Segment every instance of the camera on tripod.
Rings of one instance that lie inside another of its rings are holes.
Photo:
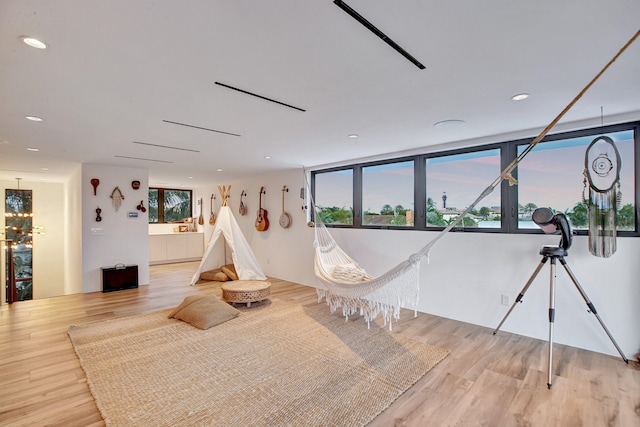
[[[569,220],[564,213],[558,213],[554,214],[552,210],[548,208],[536,208],[532,215],[532,220],[547,234],[561,234],[561,239],[557,247],[562,248],[565,252],[564,256],[566,256],[566,251],[569,249],[572,243],[572,231]],[[552,248],[549,246],[544,246],[541,250],[541,254],[544,255],[542,252],[545,248]]]
[[[540,253],[543,257],[532,275],[527,282],[502,320],[493,333],[495,335],[507,319],[517,304],[521,302],[525,294],[544,265],[549,261],[550,270],[549,303],[548,317],[549,325],[548,354],[548,362],[547,366],[548,378],[547,385],[550,390],[552,383],[552,361],[555,309],[556,265],[558,261],[567,273],[588,307],[588,311],[594,315],[626,364],[628,360],[598,314],[595,307],[588,297],[564,259],[572,243],[572,230],[568,219],[564,213],[555,213],[547,208],[537,208],[532,215],[532,220],[547,234],[561,234],[561,239],[558,245],[547,245],[540,248]]]

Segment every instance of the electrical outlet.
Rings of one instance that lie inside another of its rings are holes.
[[[508,306],[509,304],[509,296],[505,294],[502,294],[501,297],[501,305]]]

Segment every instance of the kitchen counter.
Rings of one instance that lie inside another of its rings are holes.
[[[192,261],[201,259],[204,253],[204,232],[169,232],[165,233],[149,233],[149,264],[159,264],[181,262]]]

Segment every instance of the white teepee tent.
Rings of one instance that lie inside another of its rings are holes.
[[[218,213],[214,229],[203,257],[199,266],[192,278],[191,285],[195,285],[200,278],[200,274],[208,268],[213,268],[221,266],[219,265],[207,266],[211,263],[212,253],[215,247],[221,245],[216,245],[221,235],[224,239],[224,249],[226,253],[225,259],[231,258],[230,260],[234,265],[239,280],[265,280],[266,278],[250,247],[232,213],[226,202],[229,188],[219,188],[223,198],[223,204]]]

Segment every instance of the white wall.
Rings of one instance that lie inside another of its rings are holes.
[[[64,225],[64,185],[59,183],[43,184],[32,183],[31,186],[34,192],[33,205],[33,225],[44,225],[45,234],[33,236],[33,263],[34,281],[33,296],[35,300],[64,294],[64,238],[66,231]]]
[[[64,220],[65,235],[64,236],[64,294],[82,293],[82,217],[82,168],[79,164],[76,169],[70,176],[65,185],[64,197],[65,201],[64,206],[65,211]]]
[[[507,295],[512,303],[542,259],[538,252],[542,245],[558,243],[558,236],[453,232],[444,237],[431,251],[429,263],[425,258],[421,266],[419,311],[488,327],[493,331],[510,307],[501,305],[501,295]],[[314,286],[315,281],[313,266],[313,229],[307,227],[299,192],[302,185],[302,170],[291,170],[239,182],[221,183],[232,185],[232,210],[266,275]],[[640,286],[636,278],[640,276],[640,239],[618,237],[618,252],[609,259],[595,258],[588,252],[586,236],[576,236],[566,261],[627,358],[640,351],[640,334],[636,333],[640,320]],[[437,233],[401,230],[368,230],[330,229],[331,233],[341,247],[374,276],[383,273],[427,243]],[[616,350],[593,314],[587,313],[587,305],[559,263],[557,269],[555,333],[554,342],[617,356]],[[548,324],[550,268],[547,264],[502,327],[504,331],[548,340]],[[267,193],[263,198],[263,207],[267,209],[270,226],[266,232],[256,232],[254,225],[258,203],[258,189],[264,185]],[[281,210],[281,191],[283,184],[291,188],[285,195],[286,210],[293,216],[292,228],[284,229],[277,225]],[[244,189],[248,195],[244,200],[250,212],[244,217],[238,216],[239,194]],[[217,188],[213,186],[197,190],[205,197]],[[207,241],[212,228],[207,224],[205,230]]]
[[[101,268],[114,266],[121,263],[127,265],[138,265],[139,285],[149,284],[148,227],[148,211],[144,213],[135,209],[142,199],[148,207],[148,173],[144,170],[93,164],[82,164],[82,292],[101,291]],[[117,185],[125,197],[118,211],[114,208],[110,196]],[[96,195],[93,194],[93,187],[90,182],[93,177],[100,180]],[[96,222],[96,207],[101,209],[102,222]],[[141,184],[139,190],[134,190],[130,184],[137,179]],[[138,212],[138,218],[129,218],[128,212]],[[98,229],[102,234],[92,233],[92,229]]]

